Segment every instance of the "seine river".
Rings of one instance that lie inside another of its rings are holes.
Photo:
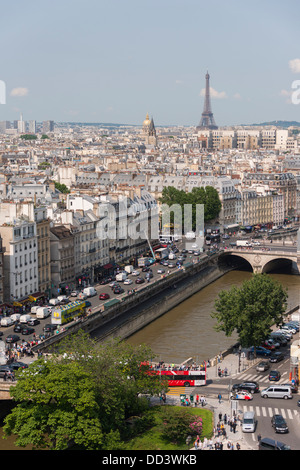
[[[210,316],[214,310],[214,303],[220,291],[224,289],[229,289],[232,285],[240,286],[243,281],[251,277],[253,273],[242,271],[232,271],[203,289],[170,311],[129,338],[128,342],[135,345],[144,343],[151,347],[154,361],[161,360],[167,363],[180,363],[192,356],[197,362],[215,357],[219,353],[236,342],[237,336],[228,337],[222,332],[216,332],[214,328],[216,320]],[[288,309],[300,304],[300,276],[288,274],[270,274],[271,277],[277,280],[288,289]]]

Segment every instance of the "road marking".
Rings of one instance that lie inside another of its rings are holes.
[[[268,407],[268,412],[270,417],[274,416],[273,415],[273,413],[272,408]]]

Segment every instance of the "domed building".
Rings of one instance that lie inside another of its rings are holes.
[[[154,124],[153,118],[149,119],[149,115],[147,112],[146,118],[143,123],[142,132],[145,139],[145,144],[150,145],[156,146],[157,144],[156,130]]]

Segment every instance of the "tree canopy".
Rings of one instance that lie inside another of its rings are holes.
[[[211,316],[217,319],[216,331],[225,331],[226,336],[231,336],[235,330],[238,334],[240,342],[242,347],[259,346],[264,339],[270,334],[272,325],[278,325],[282,324],[287,304],[287,292],[280,283],[274,280],[268,274],[253,274],[250,280],[245,281],[239,289],[235,285],[230,289],[221,291],[215,303],[215,311]]]
[[[195,229],[196,223],[196,205],[204,205],[204,221],[206,222],[218,217],[222,206],[217,190],[210,186],[193,188],[189,193],[183,190],[179,190],[171,186],[163,188],[161,199],[160,197],[160,203],[170,206],[177,204],[181,207],[182,212],[182,216],[184,216],[184,205],[192,205],[192,223],[193,229]],[[170,221],[173,222],[174,218]]]
[[[18,370],[16,386],[11,388],[11,394],[17,405],[5,419],[4,432],[6,436],[13,434],[17,436],[16,445],[23,447],[30,445],[37,449],[48,448],[60,450],[72,447],[89,450],[111,449],[112,441],[116,449],[126,434],[126,419],[144,410],[148,405],[147,400],[142,398],[143,394],[157,395],[167,385],[157,377],[144,372],[150,370],[147,361],[152,355],[150,348],[143,346],[133,347],[126,343],[117,340],[99,345],[82,332],[62,342],[58,351],[46,360],[38,359],[26,369]],[[141,362],[146,365],[141,368]]]

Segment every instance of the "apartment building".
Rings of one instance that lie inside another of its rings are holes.
[[[75,287],[75,276],[74,235],[70,229],[62,225],[50,227],[50,241],[51,263],[51,278],[52,282],[51,287],[53,296],[61,292],[69,289]]]
[[[4,256],[4,269],[5,273],[4,280],[4,302],[8,302],[20,300],[39,291],[38,272],[38,247],[36,229],[36,223],[20,219],[16,219],[12,224],[4,224],[0,226],[0,233],[5,251]]]
[[[34,208],[34,214],[36,225],[38,245],[38,270],[39,288],[40,292],[50,295],[51,291],[51,269],[50,234],[50,220],[47,216],[47,211],[45,206],[44,206]]]

